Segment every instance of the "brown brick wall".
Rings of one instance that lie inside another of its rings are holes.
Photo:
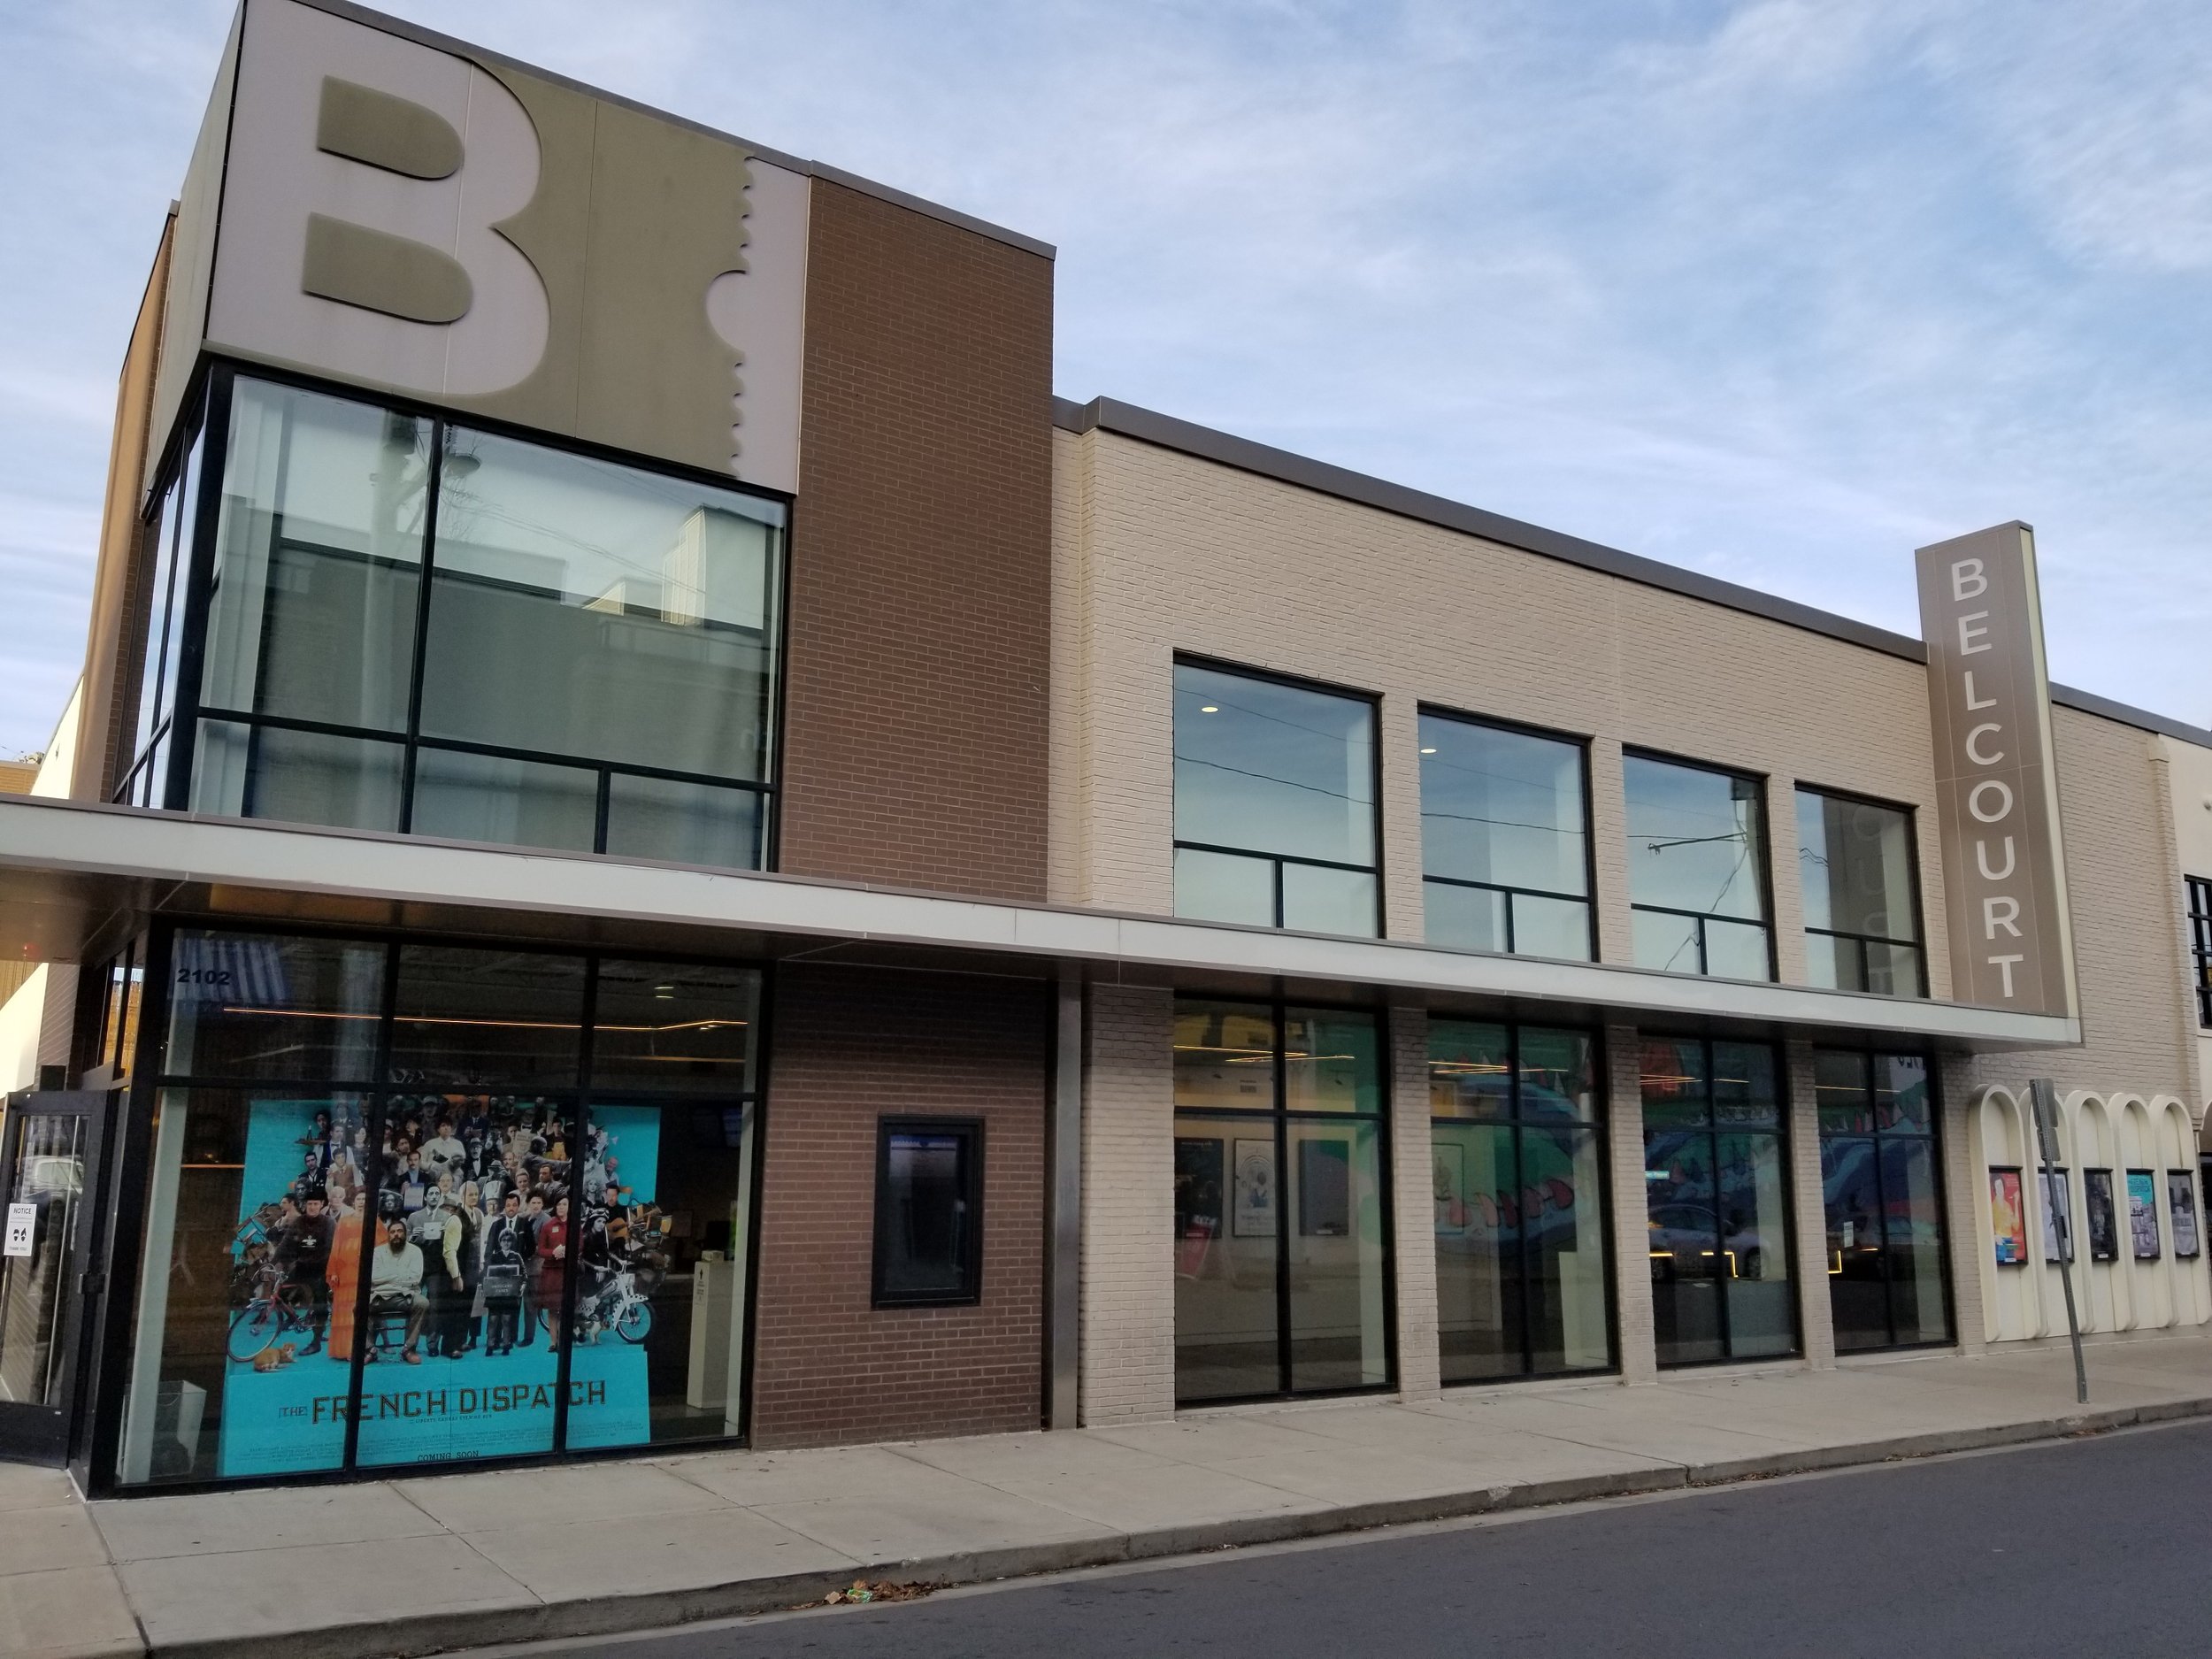
[[[812,185],[799,497],[794,523],[779,867],[786,872],[1025,899],[1045,896],[1051,483],[1051,263],[1046,258],[819,178]]]
[[[1033,1429],[1041,1426],[1044,1290],[1042,1255],[1049,1001],[1041,981],[809,965],[775,970],[767,1098],[752,1420],[754,1445],[780,1447]],[[983,1300],[974,1307],[874,1310],[870,1305],[877,1119],[907,1114],[977,1117],[985,1122]]]

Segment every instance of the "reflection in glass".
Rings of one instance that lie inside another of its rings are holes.
[[[1755,779],[1632,755],[1624,757],[1629,873],[1638,966],[1763,980],[1770,976],[1766,944],[1762,786]],[[1731,918],[1734,925],[1705,923],[1708,918]]]
[[[390,1076],[395,1082],[447,1083],[468,1087],[573,1088],[580,1059],[585,965],[583,958],[553,954],[408,944],[400,946],[396,1010],[390,1039]]]
[[[758,971],[719,964],[607,958],[599,964],[591,1071],[595,1087],[749,1093],[752,1087],[759,985]]]
[[[1698,918],[1665,912],[1638,910],[1632,912],[1634,960],[1637,966],[1676,972],[1702,972]]]
[[[1176,1398],[1180,1404],[1280,1392],[1274,1139],[1265,1123],[1246,1129],[1232,1124],[1183,1118],[1176,1127],[1174,1192]]]
[[[611,775],[605,851],[612,855],[720,868],[763,868],[763,796],[750,790],[617,772]]]
[[[1175,1102],[1179,1109],[1273,1110],[1275,1106],[1276,1048],[1274,1011],[1265,1005],[1219,1003],[1194,999],[1179,999],[1176,1004],[1173,1064]]]
[[[1800,864],[1810,983],[1828,987],[1909,996],[1922,995],[1917,910],[1914,893],[1910,815],[1901,810],[1800,789],[1796,795]]]
[[[1321,1391],[1382,1386],[1389,1378],[1386,1316],[1384,1226],[1378,1123],[1350,1120],[1340,1125],[1294,1120],[1286,1127],[1291,1177],[1283,1195],[1287,1212],[1288,1293],[1291,1314],[1290,1387],[1294,1392]]]
[[[1832,1311],[1839,1349],[1858,1350],[1943,1341],[1951,1334],[1935,1130],[1925,1059],[1920,1056],[1822,1049],[1815,1050]]]
[[[303,936],[221,933],[186,929],[173,938],[167,1036],[161,1070],[167,1074],[231,1079],[370,1079],[374,1077],[377,1028],[381,1011],[387,952],[385,945]]]
[[[1425,712],[1419,721],[1424,849],[1430,942],[1461,948],[1587,960],[1592,950],[1588,923],[1588,853],[1584,807],[1583,754],[1579,745]]]
[[[1606,1283],[1606,1238],[1596,1116],[1594,1043],[1585,1032],[1435,1018],[1429,1025],[1432,1194],[1441,1375],[1447,1383],[1600,1369],[1611,1363]]]
[[[1517,954],[1567,960],[1588,960],[1592,955],[1590,907],[1586,902],[1563,900],[1517,892],[1512,897],[1513,950]]]
[[[1292,1009],[1286,1012],[1284,1042],[1285,1105],[1288,1110],[1376,1113],[1382,1108],[1379,1033],[1373,1016],[1355,1011]]]
[[[189,810],[207,815],[255,818],[388,833],[399,831],[405,749],[401,741],[349,737],[210,719],[201,721]]]
[[[1275,860],[1178,847],[1173,854],[1175,915],[1194,919],[1263,926],[1276,926]]]
[[[454,426],[446,434],[422,699],[424,733],[499,746],[748,780],[766,780],[782,508],[731,491]]]
[[[1378,887],[1375,876],[1371,872],[1359,872],[1284,861],[1278,865],[1282,888],[1282,926],[1292,930],[1371,938],[1377,931]]]
[[[596,843],[599,774],[585,769],[426,747],[418,750],[416,781],[411,827],[415,833],[442,838],[591,852]]]
[[[1424,883],[1425,942],[1449,949],[1503,953],[1508,949],[1507,908],[1510,895],[1500,889],[1468,887],[1432,880]]]
[[[126,1485],[258,1477],[335,1469],[343,1462],[344,1426],[365,1212],[370,1208],[360,1174],[369,1157],[365,1098],[357,1094],[173,1088],[160,1091],[156,1111],[118,1477]]]

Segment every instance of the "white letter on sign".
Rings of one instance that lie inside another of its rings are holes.
[[[1993,940],[1999,928],[2016,938],[2021,937],[2020,932],[2016,924],[2021,909],[2016,899],[2004,895],[1995,895],[1984,898],[1983,904],[1985,939]]]
[[[1986,620],[1990,613],[1985,611],[1964,614],[1958,618],[1959,654],[1977,654],[1989,651],[1993,648],[1986,642],[1987,628],[1970,626],[1972,623]],[[1985,643],[1974,644],[1970,642],[1977,639],[1984,640]]]
[[[1962,602],[1985,593],[1987,586],[1983,562],[1977,557],[1955,562],[1951,567],[1952,584],[1955,601]]]

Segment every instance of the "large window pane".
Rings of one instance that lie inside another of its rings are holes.
[[[1358,1012],[1291,1010],[1286,1013],[1284,1030],[1285,1105],[1288,1110],[1376,1113],[1381,1110],[1379,1034],[1374,1017]]]
[[[1590,1035],[1584,1032],[1525,1026],[1518,1031],[1518,1115],[1528,1119],[1592,1121],[1595,1116],[1595,1045]]]
[[[1944,1294],[1941,1227],[1933,1142],[1928,1140],[1902,1138],[1884,1142],[1881,1148],[1886,1250],[1898,1343],[1939,1341],[1949,1336],[1949,1323]]]
[[[1518,954],[1571,960],[1588,960],[1591,956],[1590,907],[1586,902],[1550,898],[1525,893],[1512,895],[1513,949]]]
[[[1275,926],[1275,860],[1184,848],[1174,850],[1175,915],[1187,918],[1263,926]]]
[[[414,833],[444,838],[583,851],[595,850],[597,836],[598,773],[579,768],[430,748],[419,749],[411,826]]]
[[[1301,1392],[1378,1386],[1388,1381],[1383,1203],[1378,1125],[1350,1120],[1341,1125],[1293,1121],[1286,1130],[1291,1179],[1284,1195],[1288,1217],[1288,1284],[1292,1326],[1290,1387]]]
[[[1795,796],[1804,921],[1807,927],[1904,941],[1916,940],[1917,929],[1911,875],[1910,817],[1901,810],[1800,789]]]
[[[1537,1374],[1601,1368],[1610,1363],[1605,1265],[1606,1237],[1599,1146],[1594,1130],[1541,1127],[1531,1124],[1520,1131],[1521,1171],[1518,1189],[1524,1211],[1523,1240],[1528,1281],[1531,1372]]]
[[[1275,1106],[1276,1033],[1273,1011],[1270,1007],[1180,999],[1176,1005],[1173,1042],[1173,1081],[1175,1103],[1179,1109],[1272,1110]]]
[[[1724,1359],[1727,1352],[1720,1298],[1723,1265],[1711,1135],[1702,1130],[1669,1130],[1646,1133],[1646,1188],[1657,1359],[1662,1366]]]
[[[1510,895],[1498,889],[1462,887],[1440,881],[1425,881],[1425,942],[1449,949],[1503,953],[1509,949],[1507,908]]]
[[[1821,1148],[1832,1316],[1839,1350],[1877,1348],[1891,1344],[1887,1279],[1876,1144],[1872,1139],[1823,1135]]]
[[[347,737],[223,721],[202,720],[189,805],[195,812],[391,833],[399,830],[405,748],[396,740]]]
[[[1684,973],[1702,972],[1697,918],[1660,911],[1634,910],[1632,916],[1634,960],[1638,967]]]
[[[1174,669],[1175,839],[1361,865],[1374,863],[1372,705],[1366,701],[1181,664]]]
[[[1704,919],[1706,973],[1714,977],[1762,981],[1772,978],[1767,932],[1763,926],[1709,918]]]
[[[1444,1382],[1460,1382],[1523,1375],[1525,1316],[1520,1225],[1521,1194],[1513,1125],[1440,1121],[1432,1125],[1440,1366]]]
[[[1587,894],[1587,865],[1581,748],[1577,744],[1425,713],[1419,719],[1425,872],[1428,874],[1563,895]]]
[[[585,959],[549,953],[514,952],[427,945],[401,946],[395,1019],[391,1034],[390,1076],[396,1083],[573,1089],[579,1080]]]
[[[1728,1309],[1729,1348],[1732,1357],[1743,1358],[1793,1354],[1797,1346],[1786,1194],[1786,1179],[1781,1137],[1768,1133],[1717,1135],[1717,1193]]]
[[[1866,966],[1865,989],[1879,995],[1916,997],[1926,995],[1918,947],[1868,941],[1864,946]]]
[[[1760,863],[1763,847],[1761,786],[1757,780],[1630,755],[1624,761],[1632,902],[1703,914],[1763,921],[1766,914]]]
[[[763,867],[763,796],[752,791],[617,772],[611,776],[605,852],[626,856],[726,868]]]
[[[125,1485],[273,1476],[335,1469],[343,1462],[344,1422],[365,1197],[357,1174],[365,1114],[362,1095],[173,1088],[161,1091],[156,1108],[140,1276],[118,1474]]]
[[[1429,1023],[1430,1110],[1434,1118],[1503,1118],[1512,1115],[1513,1087],[1510,1034],[1505,1025],[1434,1018]]]
[[[440,1094],[390,1096],[382,1113],[367,1290],[357,1317],[365,1364],[357,1461],[365,1467],[541,1454],[553,1448],[564,1284],[592,1230],[575,1200],[576,1124],[572,1107],[512,1094]],[[571,1401],[598,1408],[603,1425],[626,1415],[641,1432],[647,1409],[641,1367],[587,1365],[572,1377]],[[604,1215],[599,1218],[596,1256],[604,1263]]]
[[[1278,1313],[1278,1201],[1272,1126],[1267,1120],[1251,1125],[1187,1120],[1176,1125],[1174,1189],[1176,1398],[1179,1403],[1274,1394],[1281,1390]]]
[[[715,964],[607,959],[599,964],[591,1071],[595,1087],[749,1093],[752,1087],[760,976],[756,970]]]
[[[406,726],[427,493],[429,422],[359,403],[242,378],[234,382],[201,693],[203,705],[399,732]]]
[[[1852,991],[1866,990],[1865,942],[1855,938],[1808,932],[1804,941],[1807,961],[1807,983],[1816,987]]]
[[[387,954],[385,945],[309,937],[180,930],[173,939],[167,1036],[160,1069],[169,1075],[239,1080],[264,1079],[370,1080],[374,1077]]]
[[[1279,865],[1282,886],[1283,927],[1300,931],[1371,937],[1378,932],[1377,881],[1372,872],[1348,871],[1286,861]]]
[[[421,717],[425,733],[513,748],[752,780],[767,778],[782,509],[737,493],[460,428],[449,428],[441,490]]]

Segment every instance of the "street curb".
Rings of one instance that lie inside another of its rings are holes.
[[[745,1579],[720,1585],[511,1608],[419,1614],[376,1624],[296,1628],[281,1633],[149,1644],[149,1659],[296,1659],[305,1650],[322,1659],[412,1659],[465,1647],[641,1632],[780,1610],[820,1601],[859,1578],[956,1586],[1613,1497],[1640,1495],[2044,1441],[2212,1415],[2212,1396],[1956,1430],[1944,1430],[1701,1463],[1657,1463],[1601,1473],[1110,1534],[1102,1537],[872,1563],[862,1567]]]

